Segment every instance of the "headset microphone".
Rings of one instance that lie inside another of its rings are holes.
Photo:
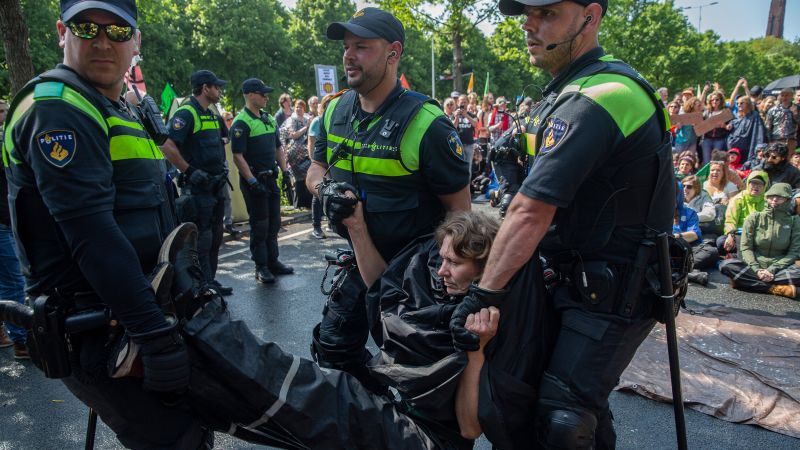
[[[568,40],[562,41],[563,42],[553,43],[549,44],[546,48],[547,51],[552,51],[560,45],[574,41],[577,37],[577,36],[581,34],[588,24],[593,20],[593,16],[587,16],[585,21],[576,33]]]

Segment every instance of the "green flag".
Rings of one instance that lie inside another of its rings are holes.
[[[173,100],[178,96],[169,83],[166,84],[161,94],[161,105],[160,107],[165,117],[167,116]]]
[[[695,175],[701,185],[707,180],[710,172],[710,164],[707,164],[697,171]]]
[[[489,72],[487,72],[487,77],[485,83],[484,91],[483,93],[483,97],[485,97],[489,91]]]

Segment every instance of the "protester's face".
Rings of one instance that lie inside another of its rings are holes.
[[[794,153],[791,158],[790,162],[793,166],[798,167],[800,167],[800,154],[796,153]]]
[[[318,107],[319,103],[318,99],[315,97],[313,97],[308,101],[309,111],[313,113],[317,111],[318,111]]]
[[[522,27],[526,34],[526,42],[531,64],[554,75],[571,62],[571,45],[561,44],[551,50],[547,50],[548,45],[555,43],[567,42],[574,38],[581,27],[581,23],[584,19],[583,6],[573,2],[560,2],[549,5],[543,6],[525,6],[524,12],[526,19]]]
[[[684,184],[683,187],[683,191],[685,199],[688,201],[695,197],[696,193],[697,194],[696,190],[696,186],[693,184]]]
[[[678,171],[682,174],[687,174],[691,173],[692,167],[691,162],[688,161],[684,159],[679,162]]]
[[[738,100],[737,103],[739,110],[740,115],[745,115],[749,114],[752,110],[752,104],[746,100]]]
[[[386,41],[382,39],[367,39],[358,37],[347,31],[343,41],[343,63],[347,79],[348,85],[360,93],[367,93],[380,83],[386,75],[390,50]]]
[[[487,93],[486,97],[485,97],[487,101],[488,101],[491,106],[492,103],[493,105],[495,100],[493,94],[491,93]]]
[[[720,97],[715,95],[711,97],[710,101],[710,105],[712,109],[717,110],[722,108],[722,102]]]
[[[766,156],[766,161],[771,164],[776,165],[780,164],[781,163],[785,160],[785,157],[780,155],[780,154],[773,152],[769,152]]]
[[[447,293],[451,295],[462,294],[467,292],[472,282],[478,279],[481,274],[481,270],[478,264],[473,260],[459,257],[452,248],[452,237],[448,234],[444,239],[439,253],[442,259],[442,264],[437,273],[443,280]]]
[[[303,104],[299,102],[295,104],[294,113],[299,117],[303,117],[305,114],[305,107]]]
[[[0,124],[1,126],[3,122],[5,122],[9,107],[7,104],[0,104]]]
[[[719,166],[715,165],[710,168],[709,174],[709,178],[715,182],[719,182],[721,179],[723,173],[723,169]]]
[[[771,208],[774,208],[785,203],[789,200],[788,198],[776,195],[771,195],[766,197],[766,199],[768,203]]]
[[[765,112],[772,108],[775,104],[775,100],[773,98],[769,98],[769,99],[764,100],[762,104],[763,104],[763,111],[765,111]]]
[[[788,106],[791,103],[792,99],[792,94],[789,92],[783,93],[783,92],[779,94],[779,100],[784,106]]]
[[[736,163],[738,156],[736,153],[728,153],[728,162],[731,164]]]
[[[759,196],[763,191],[765,186],[764,182],[759,179],[752,179],[748,184],[749,194],[753,196]]]
[[[679,104],[675,103],[671,103],[668,107],[668,111],[670,115],[675,115],[679,114],[680,106]]]
[[[800,105],[800,89],[798,89],[795,93],[795,97],[794,101],[796,104]]]
[[[139,54],[139,34],[138,30],[134,32],[134,36],[129,40],[124,42],[116,42],[109,39],[104,30],[100,30],[97,36],[92,39],[83,39],[76,36],[59,20],[56,25],[59,38],[59,46],[64,49],[64,63],[86,79],[102,93],[108,97],[115,98],[121,94],[124,74],[129,69],[133,56]],[[110,13],[99,10],[86,10],[71,20],[76,23],[91,22],[102,25],[114,24],[128,26],[122,19]]]

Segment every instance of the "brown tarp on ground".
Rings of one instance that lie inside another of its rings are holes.
[[[677,318],[683,393],[686,406],[701,412],[732,422],[758,425],[772,431],[800,438],[800,320],[770,315],[753,315],[723,307],[713,307],[698,310],[698,316],[682,312]],[[672,398],[667,355],[666,334],[663,325],[657,324],[640,348],[633,360],[622,376],[617,389],[631,390],[652,399],[669,402]]]

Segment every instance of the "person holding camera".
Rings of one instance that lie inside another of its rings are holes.
[[[560,326],[558,337],[538,390],[537,419],[531,426],[537,445],[546,448],[614,448],[616,439],[608,399],[621,374],[655,323],[653,305],[662,300],[644,279],[644,271],[636,268],[654,264],[653,241],[657,235],[671,234],[675,205],[675,186],[665,110],[653,87],[628,65],[605,54],[597,38],[608,7],[606,0],[499,0],[499,11],[508,16],[521,15],[531,64],[550,73],[553,78],[543,91],[543,100],[531,111],[526,130],[528,142],[533,144],[529,173],[508,209],[479,284],[474,286],[452,315],[450,326],[456,348],[467,350],[478,348],[480,338],[464,329],[467,316],[490,305],[503,310],[509,294],[509,281],[532,258],[543,257],[565,278],[545,296],[529,298],[531,302],[548,302],[555,309],[553,321]]]
[[[461,94],[457,100],[457,107],[452,115],[451,119],[457,130],[464,149],[467,161],[472,161],[475,145],[475,130],[478,124],[477,117],[468,111],[469,101],[467,95]]]
[[[285,154],[282,152],[275,119],[265,110],[269,94],[273,89],[257,78],[250,78],[243,83],[242,90],[245,100],[245,107],[234,120],[231,129],[231,147],[234,162],[239,171],[240,179],[240,188],[248,211],[250,228],[250,244],[251,257],[256,266],[255,275],[256,281],[263,283],[275,283],[275,275],[293,274],[293,268],[285,265],[278,260],[279,252],[277,239],[281,221],[280,212],[280,191],[277,185],[278,166],[285,171],[286,167]]]
[[[470,164],[456,130],[437,104],[427,96],[402,88],[397,73],[405,42],[405,31],[400,21],[388,12],[370,7],[357,11],[349,21],[333,23],[327,29],[328,39],[343,41],[343,63],[350,89],[342,92],[330,102],[323,117],[306,183],[321,199],[325,213],[340,235],[349,237],[341,221],[353,214],[357,200],[362,201],[367,230],[382,258],[387,262],[416,237],[432,232],[447,211],[470,210],[469,173]],[[351,273],[327,302],[321,323],[315,330],[313,349],[321,365],[349,371],[371,386],[364,364],[369,355],[365,347],[368,331],[365,299],[366,287],[358,274]]]

